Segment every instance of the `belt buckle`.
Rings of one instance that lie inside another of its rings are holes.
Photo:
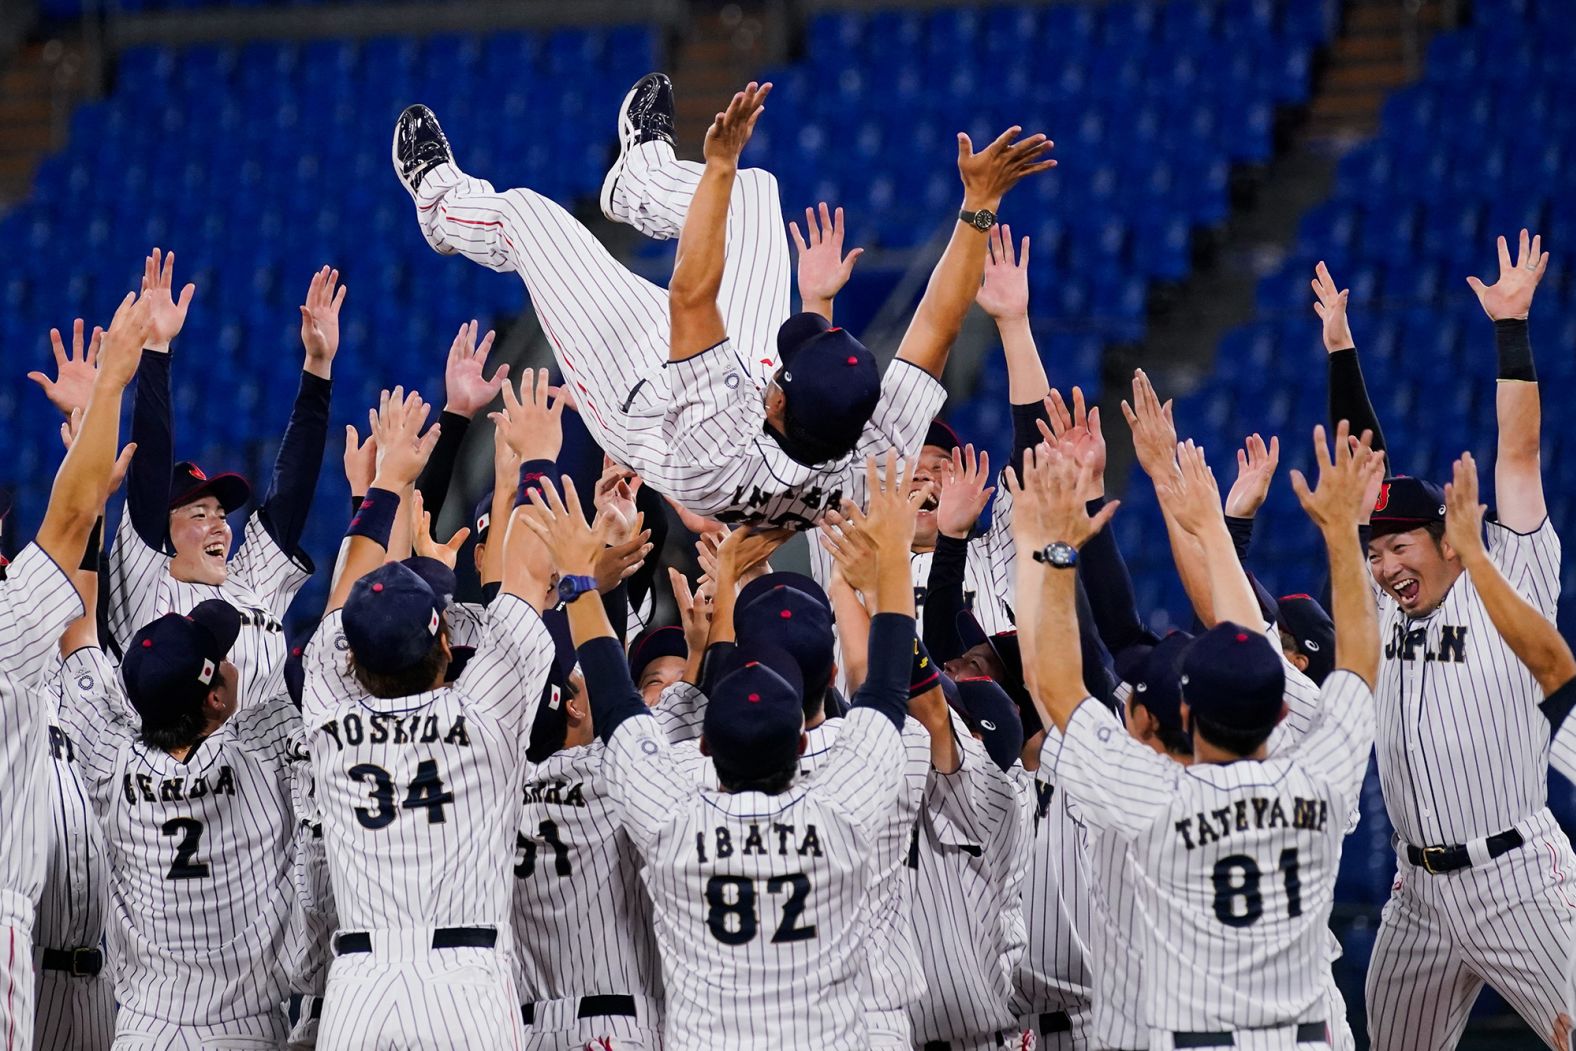
[[[92,971],[85,969],[86,965],[80,962],[95,950],[80,947],[70,950],[70,965],[69,974],[73,977],[90,977],[94,975]]]
[[[1434,846],[1436,847],[1425,847],[1421,849],[1423,868],[1430,874],[1440,874],[1440,870],[1433,867],[1433,859],[1436,855],[1441,857],[1447,852],[1448,848]]]

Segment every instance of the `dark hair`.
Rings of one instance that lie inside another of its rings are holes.
[[[443,646],[450,634],[446,619],[440,619],[439,630],[426,654],[416,664],[397,672],[389,673],[372,671],[357,663],[352,652],[351,670],[355,678],[371,696],[382,699],[394,699],[422,693],[432,689],[434,683],[440,681],[450,659]]]
[[[1275,726],[1253,730],[1229,729],[1190,712],[1193,736],[1203,738],[1209,743],[1238,757],[1250,755],[1266,742]]]
[[[1306,656],[1302,648],[1300,641],[1285,628],[1277,625],[1277,630],[1283,652],[1302,655]]]
[[[1437,549],[1442,553],[1442,541],[1445,536],[1446,530],[1445,522],[1439,521],[1428,521],[1422,528],[1433,540]]]
[[[807,723],[824,713],[826,697],[831,687],[831,670],[829,669],[825,680],[817,686],[806,685],[804,692],[802,707],[804,717]]]
[[[1168,726],[1156,717],[1155,721],[1156,735],[1168,753],[1187,756],[1192,754],[1192,744],[1190,735],[1180,727]],[[1140,701],[1136,693],[1129,697],[1129,703],[1136,708],[1140,707],[1152,712]]]
[[[788,790],[798,771],[798,759],[778,770],[766,775],[747,776],[730,769],[730,765],[721,757],[713,755],[713,761],[716,768],[720,787],[729,792],[757,791],[769,795],[776,795]]]
[[[185,711],[160,713],[164,716],[163,724],[155,724],[144,716],[139,737],[143,743],[166,753],[192,746],[203,737],[206,723],[205,705],[208,697],[212,695],[211,689],[197,705]],[[222,666],[215,674],[214,689],[224,682]]]

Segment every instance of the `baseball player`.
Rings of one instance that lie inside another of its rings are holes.
[[[1576,954],[1576,858],[1546,804],[1550,722],[1537,710],[1544,691],[1497,631],[1472,576],[1464,577],[1460,555],[1446,539],[1443,490],[1419,478],[1387,478],[1373,507],[1368,558],[1379,597],[1383,657],[1379,682],[1378,767],[1387,810],[1397,835],[1398,870],[1367,974],[1368,1018],[1375,1049],[1450,1048],[1459,1040],[1482,983],[1491,985],[1553,1047],[1560,1017],[1571,1012],[1565,964]],[[1511,586],[1552,621],[1559,597],[1560,542],[1547,513],[1539,464],[1540,394],[1526,325],[1532,300],[1549,262],[1540,240],[1523,229],[1514,263],[1505,238],[1498,239],[1499,278],[1492,286],[1470,277],[1469,282],[1494,326],[1498,354],[1496,488],[1497,516],[1488,524],[1487,552]],[[1345,314],[1347,297],[1322,269],[1315,286],[1326,347],[1354,347]]]
[[[94,524],[103,509],[116,459],[115,450],[123,390],[134,376],[149,323],[147,302],[133,294],[123,300],[105,334],[86,388],[86,401],[78,433],[57,474],[38,534],[0,574],[0,798],[7,800],[8,818],[0,829],[0,1035],[11,1048],[32,1048],[36,1010],[33,929],[49,856],[47,748],[43,747],[47,698],[40,682],[65,628],[88,611],[67,570],[81,565]]]
[[[797,662],[777,649],[737,653],[737,665],[714,684],[705,715],[702,749],[713,758],[720,789],[702,788],[693,766],[681,760],[636,692],[600,604],[571,600],[568,615],[586,674],[596,729],[607,748],[604,764],[616,810],[645,860],[664,972],[667,1045],[688,1048],[787,1047],[868,1048],[860,994],[866,892],[888,846],[877,827],[902,788],[901,740],[913,647],[912,591],[906,565],[917,501],[890,464],[883,482],[867,478],[872,508],[863,526],[877,548],[880,566],[870,672],[823,766],[806,778],[798,771],[803,735],[802,690]],[[587,572],[606,527],[586,525],[570,486],[562,502],[552,490],[534,497],[530,520],[551,549],[561,576],[572,579]]]
[[[954,684],[958,702],[952,708],[954,735],[961,753],[959,767],[950,774],[932,772],[909,865],[917,871],[915,928],[928,991],[909,1008],[916,1047],[957,1049],[1017,1047],[1020,1031],[1010,1002],[1013,972],[1026,944],[1022,887],[1030,806],[1013,773],[1023,746],[1022,724],[1014,704],[996,683],[988,679],[965,679]]]
[[[153,332],[140,369],[131,429],[141,454],[132,462],[125,508],[110,559],[109,626],[117,643],[166,612],[182,612],[211,597],[230,601],[242,614],[242,632],[231,656],[240,676],[239,695],[243,707],[283,694],[282,667],[288,650],[281,621],[292,599],[312,573],[311,562],[298,547],[323,457],[329,406],[331,366],[339,344],[338,314],[346,290],[327,266],[314,275],[301,316],[306,359],[292,413],[276,457],[269,491],[247,524],[244,542],[232,558],[228,515],[251,499],[248,481],[236,474],[207,475],[191,461],[174,462],[170,396],[171,342],[182,328],[194,289],[188,284],[176,300],[172,295],[174,253],[162,259],[157,248],[146,262],[144,285],[152,303]]]
[[[770,85],[740,91],[708,132],[705,167],[673,160],[670,84],[656,73],[636,85],[620,113],[622,152],[604,199],[609,212],[658,237],[682,233],[675,273],[667,292],[628,272],[565,210],[526,188],[501,193],[460,171],[432,112],[418,105],[405,110],[396,127],[393,150],[396,172],[412,196],[424,235],[434,249],[521,276],[589,429],[608,455],[693,511],[725,520],[806,529],[847,496],[862,501],[861,457],[890,450],[913,454],[946,394],[937,379],[980,278],[986,238],[1001,198],[1021,177],[1051,167],[1043,135],[1014,143],[1016,127],[976,155],[967,137],[959,136],[959,165],[965,188],[962,217],[885,380],[866,348],[819,313],[787,317],[787,250],[780,232],[775,180],[766,172],[736,168]]]
[[[339,921],[317,1043],[325,1048],[492,1048],[520,1045],[522,1029],[508,942],[512,867],[525,767],[523,747],[553,654],[553,642],[537,611],[547,595],[547,571],[533,558],[535,541],[518,526],[507,530],[501,594],[488,606],[485,642],[453,685],[445,683],[451,652],[438,595],[409,567],[383,561],[403,488],[414,483],[440,433],[433,427],[418,439],[428,408],[398,388],[384,397],[373,428],[379,459],[373,484],[347,534],[347,550],[323,620],[305,654],[303,711],[310,733],[311,764]],[[509,392],[496,419],[499,439],[509,441],[533,478],[558,455],[560,404],[549,408],[546,378],[526,369],[523,405]]]
[[[1353,452],[1341,427],[1332,461],[1321,429],[1315,433],[1321,483],[1314,492],[1295,474],[1298,497],[1326,536],[1339,629],[1338,670],[1327,682],[1319,720],[1300,744],[1267,759],[1269,733],[1285,713],[1283,658],[1259,632],[1224,621],[1199,638],[1182,659],[1182,715],[1194,741],[1192,766],[1176,764],[1125,734],[1106,709],[1087,700],[1067,635],[1076,630],[1071,569],[1084,540],[1110,517],[1109,506],[1091,520],[1076,489],[1088,469],[1055,452],[1027,465],[1017,505],[1016,536],[1034,559],[1020,558],[1019,614],[1027,650],[1026,665],[1048,731],[1045,760],[1087,824],[1120,832],[1133,853],[1144,964],[1142,991],[1150,1048],[1234,1046],[1273,1047],[1328,1046],[1326,1010],[1327,924],[1346,813],[1355,801],[1366,764],[1366,748],[1352,748],[1372,732],[1371,692],[1364,677],[1376,674],[1378,656],[1371,596],[1363,581],[1354,536],[1368,478],[1382,466],[1365,445]],[[1190,449],[1181,463],[1180,486],[1201,485],[1208,468]],[[1199,538],[1235,556],[1223,530]]]
[[[115,1050],[279,1046],[285,1034],[283,958],[294,951],[287,939],[296,898],[294,780],[301,739],[300,716],[286,694],[237,713],[236,672],[227,655],[241,631],[241,613],[223,600],[206,600],[186,615],[167,613],[131,636],[120,675],[97,643],[91,621],[82,628],[83,639],[64,660],[61,723],[71,739],[104,831],[110,871],[110,941],[119,1011],[115,1024]]]

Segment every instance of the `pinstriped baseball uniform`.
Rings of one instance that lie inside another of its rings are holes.
[[[917,867],[915,929],[928,992],[910,1007],[915,1044],[946,1040],[954,1049],[997,1047],[996,1033],[1018,1036],[1011,1002],[1013,971],[1026,946],[1022,890],[1030,809],[1014,775],[1000,769],[954,713],[954,731],[962,756],[962,767],[950,776],[931,771],[911,864]]]
[[[47,794],[47,751],[42,745],[47,701],[41,679],[66,627],[84,613],[81,598],[68,577],[43,550],[30,543],[9,566],[0,587],[0,799],[4,799],[8,814],[0,826],[0,1040],[23,1051],[32,1046],[35,1010],[32,928],[44,878],[49,839],[49,802]]]
[[[1541,1034],[1549,1034],[1558,1012],[1576,1013],[1565,971],[1576,950],[1576,857],[1547,808],[1548,721],[1538,707],[1543,691],[1494,628],[1469,575],[1457,578],[1440,607],[1425,618],[1409,619],[1386,593],[1380,595],[1382,657],[1379,684],[1378,764],[1386,807],[1400,843],[1420,847],[1465,844],[1476,863],[1469,869],[1435,877],[1411,865],[1401,848],[1395,887],[1383,915],[1367,979],[1370,1027],[1376,1049],[1454,1046],[1484,980],[1491,985]],[[1552,621],[1559,600],[1560,541],[1549,520],[1525,536],[1488,522],[1489,556],[1515,589]],[[1515,829],[1526,844],[1492,860],[1480,840]]]
[[[613,459],[636,470],[650,484],[696,512],[731,522],[757,522],[805,529],[844,497],[864,505],[864,456],[917,452],[929,423],[945,399],[945,389],[922,368],[895,361],[884,375],[881,399],[852,456],[810,468],[791,460],[764,430],[763,388],[778,363],[769,348],[787,312],[787,254],[773,177],[757,170],[741,171],[730,210],[730,239],[739,238],[739,251],[729,253],[723,279],[760,284],[775,305],[761,310],[744,290],[723,304],[731,338],[681,362],[669,362],[667,293],[623,268],[566,210],[528,189],[502,193],[446,164],[425,173],[415,203],[424,234],[439,251],[458,252],[491,269],[519,274],[594,437]],[[760,252],[781,253],[782,263],[758,271],[750,265]],[[641,182],[627,161],[619,192]],[[655,148],[649,144],[630,151],[631,160]]]
[[[174,1047],[206,1047],[236,1039],[278,1042],[286,1029],[279,1008],[287,988],[281,959],[295,950],[288,942],[295,891],[293,776],[301,734],[300,716],[286,697],[258,703],[232,717],[181,760],[138,740],[112,664],[102,650],[87,646],[66,658],[61,721],[76,744],[83,775],[102,821],[110,872],[111,919],[109,933],[119,1005],[115,1044],[117,1051]]]
[[[534,1022],[527,1026],[525,1047],[545,1051],[583,1047],[601,1038],[611,1038],[616,1049],[660,1047],[660,970],[649,897],[639,878],[640,858],[630,838],[617,821],[602,771],[604,746],[599,739],[587,745],[562,750],[530,769],[523,790],[524,806],[514,867],[513,917],[517,983],[522,1002],[534,1005]],[[579,999],[593,994],[639,997],[637,1017],[606,1015],[581,1020],[576,1018]]]
[[[302,760],[298,762],[294,783],[294,806],[297,820],[294,843],[296,897],[299,905],[292,918],[300,932],[288,940],[298,951],[282,961],[289,983],[289,1000],[283,1005],[290,1028],[286,1048],[314,1048],[323,999],[332,958],[331,938],[339,923],[323,838],[322,821],[310,768],[310,758],[303,745]]]
[[[123,512],[110,558],[109,626],[116,639],[126,643],[136,631],[168,612],[185,613],[206,599],[223,599],[241,611],[242,629],[227,658],[239,671],[238,702],[242,708],[285,694],[282,668],[289,649],[281,622],[292,600],[311,575],[310,569],[293,560],[271,537],[256,512],[246,522],[244,542],[229,561],[227,581],[219,586],[180,581],[170,575],[171,556],[147,546],[133,527],[130,514]]]
[[[706,697],[699,687],[681,680],[666,687],[659,696],[658,702],[651,710],[670,743],[677,744],[699,740],[702,734]]]
[[[1325,681],[1320,718],[1299,744],[1271,759],[1183,767],[1128,736],[1113,714],[1096,702],[1079,705],[1061,738],[1048,737],[1042,758],[1089,828],[1113,830],[1131,845],[1139,921],[1136,936],[1145,960],[1141,995],[1152,1049],[1171,1048],[1174,1034],[1255,1029],[1253,1047],[1296,1049],[1298,1024],[1325,1023],[1328,922],[1346,817],[1360,788],[1374,719],[1372,695],[1359,677],[1339,669]]]
[[[1567,716],[1560,725],[1558,732],[1553,735],[1550,748],[1550,764],[1568,779],[1576,781],[1576,720]],[[1567,697],[1576,691],[1576,680],[1572,680],[1555,692],[1561,697]],[[1551,695],[1550,699],[1554,700],[1556,695]]]
[[[74,976],[66,971],[42,968],[43,950],[103,949],[108,873],[101,831],[94,806],[77,768],[75,744],[59,723],[58,713],[63,691],[63,667],[58,665],[47,681],[49,704],[47,729],[52,810],[51,834],[45,881],[33,933],[35,963],[39,963],[35,1048],[39,1051],[107,1051],[113,1038],[115,1021],[113,978],[107,960],[95,976]]]
[[[858,977],[864,965],[869,927],[869,885],[890,860],[879,852],[888,847],[881,827],[905,786],[903,738],[881,711],[860,707],[843,720],[835,742],[816,771],[778,795],[723,793],[699,787],[695,768],[679,758],[655,719],[632,717],[617,725],[603,765],[616,811],[647,862],[643,877],[651,894],[666,994],[665,1044],[688,1051],[782,1047],[852,1051],[869,1047]]]
[[[381,700],[367,695],[349,670],[341,610],[325,616],[306,654],[303,712],[309,732],[312,769],[341,932],[367,932],[371,951],[337,955],[330,972],[318,1046],[326,1048],[490,1048],[518,1046],[521,1036],[519,1005],[509,956],[511,879],[525,770],[524,746],[553,654],[553,640],[537,612],[522,599],[505,593],[490,603],[482,645],[455,684],[408,697]],[[494,928],[497,947],[432,948],[435,928]]]

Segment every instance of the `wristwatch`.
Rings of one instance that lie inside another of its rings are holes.
[[[987,232],[995,225],[997,218],[996,214],[991,210],[983,208],[975,211],[961,210],[959,214],[959,220],[982,232]]]
[[[1054,568],[1063,569],[1076,567],[1078,554],[1076,549],[1068,543],[1057,541],[1031,553],[1034,561],[1049,565]]]
[[[595,577],[588,575],[565,575],[560,578],[557,588],[558,598],[565,603],[571,603],[583,595],[597,590],[597,581]]]

